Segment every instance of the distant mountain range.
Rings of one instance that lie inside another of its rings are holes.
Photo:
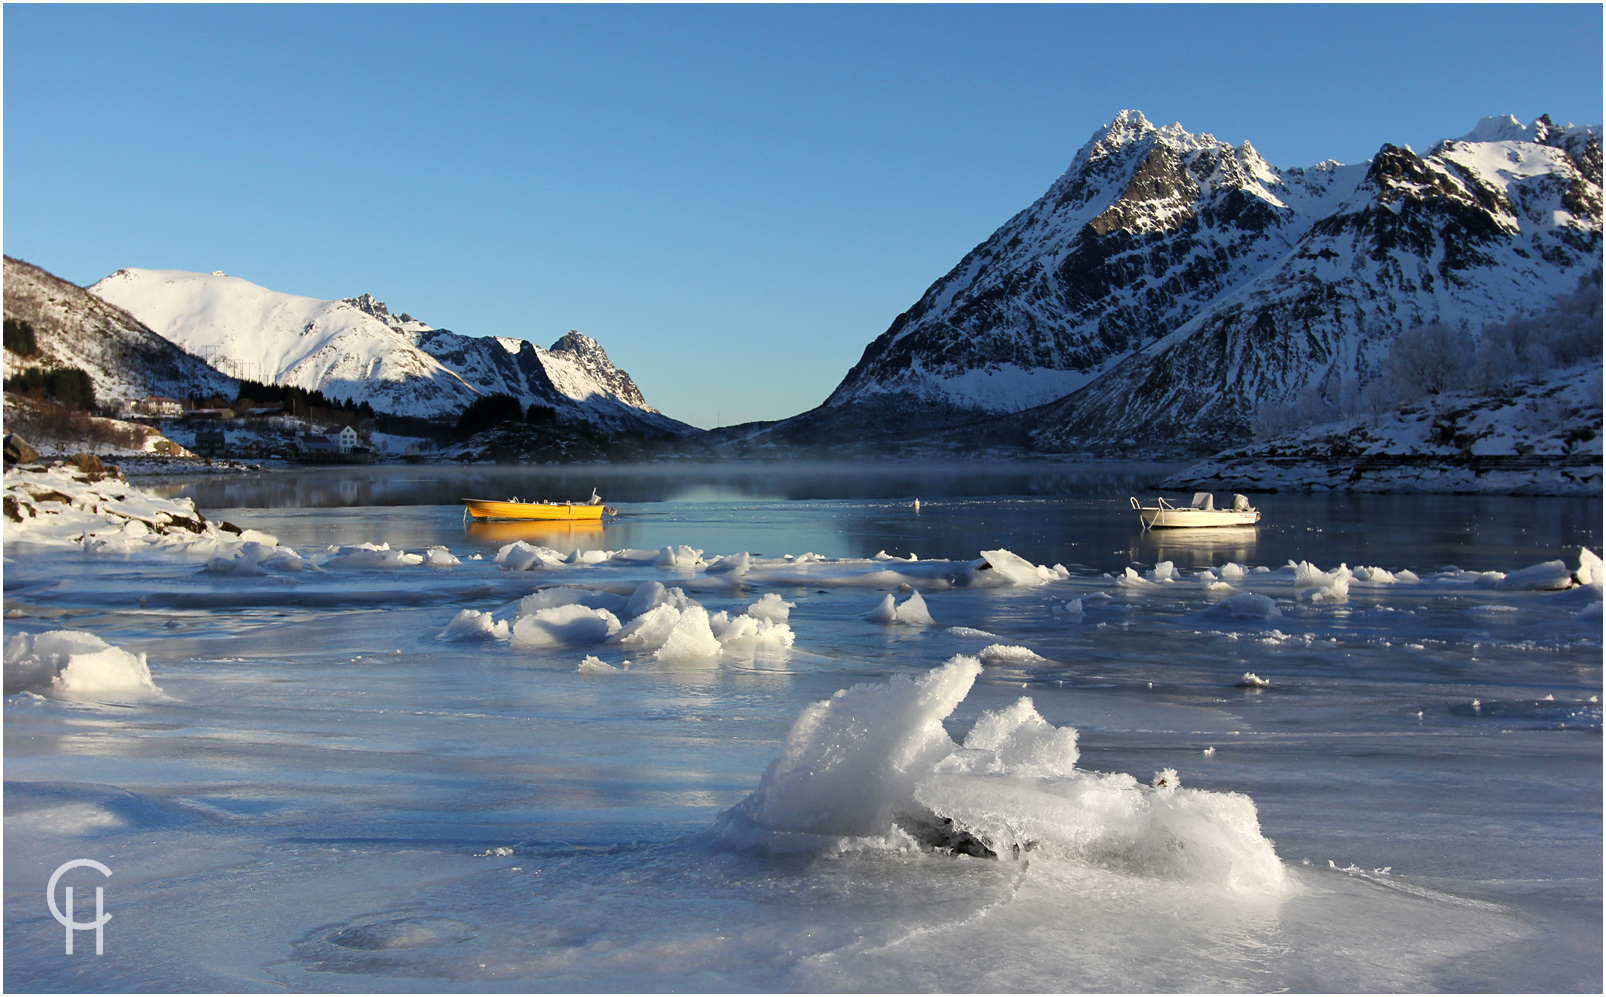
[[[822,406],[780,422],[727,427],[706,438],[736,452],[891,441],[952,450],[1004,445],[1038,452],[1207,451],[1247,441],[1257,408],[1288,403],[1313,387],[1335,396],[1373,381],[1401,332],[1437,322],[1477,335],[1486,324],[1540,311],[1602,264],[1602,161],[1600,128],[1487,117],[1469,135],[1439,142],[1424,153],[1386,143],[1369,162],[1278,169],[1246,142],[1236,146],[1125,110],[1094,134],[1046,193],[973,250],[873,341]],[[43,322],[45,362],[88,369],[105,395],[210,393],[233,383],[229,375],[313,388],[396,414],[449,420],[476,398],[499,391],[611,432],[690,436],[700,431],[658,413],[594,340],[572,331],[545,350],[521,339],[467,336],[431,326],[368,296],[331,301],[280,293],[222,273],[124,269],[83,290],[7,257],[5,313]]]
[[[1175,125],[1159,129],[1137,111],[1124,111],[1096,133],[1044,195],[974,249],[877,338],[822,406],[791,419],[724,432],[749,444],[944,435],[1011,440],[1041,452],[1116,449],[1137,445],[1204,449],[1245,440],[1257,405],[1287,400],[1308,386],[1367,381],[1401,330],[1435,321],[1469,328],[1542,308],[1602,262],[1601,127],[1559,127],[1546,116],[1526,126],[1511,117],[1486,119],[1463,138],[1439,142],[1424,154],[1386,143],[1369,163],[1279,170],[1247,143],[1235,146]]]
[[[370,295],[340,300],[325,300],[276,292],[228,274],[126,268],[90,286],[91,293],[128,311],[166,338],[228,373],[246,378],[319,390],[331,398],[366,401],[377,411],[428,418],[451,418],[482,394],[507,393],[526,405],[537,403],[552,406],[562,418],[589,422],[604,430],[680,435],[696,431],[650,407],[628,374],[613,365],[598,342],[571,330],[547,350],[517,338],[468,336],[433,327],[405,313],[395,314]]]

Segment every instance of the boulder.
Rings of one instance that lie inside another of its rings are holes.
[[[4,436],[3,443],[4,465],[8,467],[17,464],[32,464],[38,461],[39,455],[27,442],[15,433],[9,433]]]
[[[104,473],[106,468],[97,456],[86,452],[79,452],[66,459],[64,463],[74,466],[87,473]]]

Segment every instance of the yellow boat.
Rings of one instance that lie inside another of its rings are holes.
[[[616,510],[606,508],[594,492],[589,503],[524,502],[517,499],[507,500],[490,500],[463,498],[467,515],[475,519],[499,519],[503,520],[571,522],[578,521],[600,521],[604,513],[616,514]]]

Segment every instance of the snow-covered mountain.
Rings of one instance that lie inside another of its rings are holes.
[[[1046,194],[977,247],[875,340],[822,407],[775,428],[778,435],[808,435],[809,428],[861,426],[918,431],[1016,412],[1039,448],[1068,449],[1126,441],[1207,443],[1243,439],[1258,403],[1285,400],[1310,384],[1367,380],[1399,331],[1432,321],[1477,326],[1543,306],[1601,262],[1601,128],[1558,127],[1546,117],[1525,126],[1513,118],[1486,118],[1469,136],[1439,143],[1425,154],[1388,144],[1368,163],[1279,170],[1246,143],[1236,146],[1173,125],[1159,129],[1136,111],[1124,111],[1095,134]]]
[[[452,417],[482,394],[507,393],[527,404],[552,405],[562,417],[588,421],[606,430],[680,434],[693,430],[650,407],[627,374],[612,365],[599,343],[571,330],[548,351],[518,338],[466,336],[430,326],[405,313],[395,314],[370,295],[340,300],[325,300],[276,292],[228,274],[126,268],[98,281],[89,290],[140,318],[167,339],[204,358],[217,368],[240,377],[319,390],[331,398],[366,401],[377,411],[419,417]]]
[[[6,256],[4,260],[4,317],[29,323],[34,329],[38,355],[24,358],[5,350],[4,371],[7,378],[31,366],[51,369],[75,367],[86,371],[94,386],[97,400],[104,402],[159,396],[182,398],[190,394],[234,396],[236,382],[163,338],[126,311],[31,264]]]

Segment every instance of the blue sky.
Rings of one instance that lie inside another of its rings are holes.
[[[1385,141],[1423,148],[1496,112],[1593,124],[1602,121],[1602,9],[1599,5],[1257,6],[650,6],[4,6],[4,251],[85,285],[123,266],[225,271],[277,290],[333,299],[370,291],[397,309],[465,334],[519,336],[547,346],[572,327],[597,338],[661,411],[700,426],[789,416],[821,402],[874,337],[970,249],[1050,186],[1094,130],[1124,107],[1236,143],[1248,139],[1276,166],[1365,160]]]

